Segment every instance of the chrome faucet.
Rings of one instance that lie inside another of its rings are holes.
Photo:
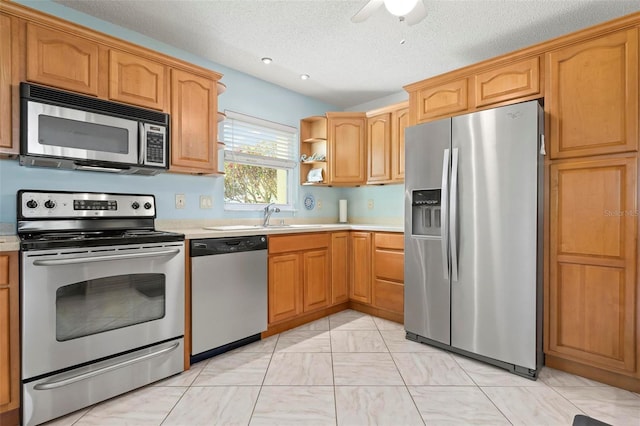
[[[280,212],[280,209],[277,207],[270,208],[276,203],[269,203],[264,209],[264,216],[263,227],[268,227],[269,225],[269,220],[271,215],[275,212],[275,213]]]

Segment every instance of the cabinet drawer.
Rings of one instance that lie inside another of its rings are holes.
[[[404,253],[400,252],[383,250],[376,249],[374,257],[375,271],[374,278],[381,278],[400,282],[404,282]]]
[[[285,252],[300,251],[328,247],[330,240],[330,234],[324,233],[302,233],[297,235],[275,236],[269,236],[268,243],[268,250],[269,254],[281,253]]]
[[[404,285],[377,279],[374,281],[374,305],[379,308],[399,313],[404,313]]]
[[[404,234],[400,233],[375,233],[375,248],[384,248],[398,250],[404,250]]]

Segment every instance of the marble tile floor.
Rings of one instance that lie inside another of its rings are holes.
[[[50,426],[85,425],[182,425],[391,425],[571,425],[576,414],[584,414],[616,426],[640,426],[640,395],[545,367],[536,381],[525,379],[488,365],[405,339],[402,325],[354,311],[347,310],[196,364],[189,371],[46,423]]]

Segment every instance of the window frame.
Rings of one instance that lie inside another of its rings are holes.
[[[226,119],[220,123],[221,128],[229,119],[291,134],[290,159],[280,159],[273,157],[239,153],[234,154],[233,143],[229,144],[225,139],[223,130],[219,129],[220,140],[224,145],[222,158],[223,164],[227,162],[265,167],[287,171],[287,204],[277,203],[272,205],[283,211],[297,211],[296,204],[298,190],[297,179],[299,164],[296,160],[299,156],[299,143],[298,145],[299,130],[295,127],[232,111],[224,110]],[[224,211],[261,211],[270,203],[234,203],[224,200]],[[223,184],[223,200],[224,198],[224,187],[226,179]]]

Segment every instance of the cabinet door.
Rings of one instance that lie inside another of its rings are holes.
[[[20,403],[19,354],[19,333],[18,264],[18,252],[1,252],[0,257],[0,419],[3,413],[19,408]]]
[[[331,235],[331,304],[336,304],[348,301],[349,297],[349,271],[348,264],[349,232],[336,232]]]
[[[414,95],[417,103],[417,123],[426,122],[438,117],[448,116],[463,112],[467,110],[469,106],[468,99],[468,79],[466,78],[451,82],[434,86],[426,87],[417,91]]]
[[[0,127],[0,153],[14,154],[18,153],[18,147],[13,145],[12,132],[12,99],[11,95],[12,87],[12,68],[13,64],[12,60],[11,43],[12,38],[11,33],[11,17],[4,15],[0,15],[0,122],[3,123]]]
[[[301,273],[301,266],[299,254],[269,255],[268,268],[268,310],[269,324],[294,317],[302,312]]]
[[[371,302],[372,270],[371,266],[372,248],[372,237],[370,232],[352,232],[350,242],[351,255],[350,262],[351,269],[350,294],[350,299],[360,302],[370,304]]]
[[[173,69],[171,73],[171,171],[179,172],[207,174],[216,172],[217,160],[217,127],[215,118],[217,113],[217,93],[215,81],[183,71]]]
[[[539,64],[540,58],[536,57],[504,66],[479,74],[475,76],[475,106],[479,107],[533,95],[540,94],[540,81]]]
[[[638,28],[633,28],[569,46],[547,54],[547,77],[545,103],[549,119],[549,141],[551,158],[564,158],[630,151],[637,151],[638,145]]]
[[[547,331],[545,335],[545,353],[625,374],[631,374],[636,371],[637,344],[635,332],[638,309],[636,300],[638,290],[636,265],[637,255],[636,248],[638,212],[637,197],[637,157],[633,157],[571,162],[550,165],[550,277],[548,299]]]
[[[98,67],[99,47],[97,43],[63,32],[27,23],[27,50],[26,76],[29,81],[96,96],[98,95]]]
[[[364,184],[366,181],[366,154],[365,121],[364,114],[357,114],[352,117],[339,113],[327,113],[328,117],[328,151],[327,155],[330,162],[329,173],[329,184]]]
[[[159,63],[116,50],[109,50],[109,98],[113,100],[159,110],[165,110],[166,67]]]
[[[367,183],[382,183],[391,181],[391,128],[392,124],[391,119],[391,113],[384,113],[367,118],[367,137],[368,159],[368,174]]]
[[[329,260],[329,256],[327,248],[322,250],[310,251],[302,253],[303,265],[303,311],[306,312],[326,307],[330,304]]]
[[[392,136],[391,140],[392,164],[391,170],[392,174],[392,181],[397,182],[404,182],[405,166],[405,128],[409,126],[409,107],[407,106],[396,110],[392,114]]]

